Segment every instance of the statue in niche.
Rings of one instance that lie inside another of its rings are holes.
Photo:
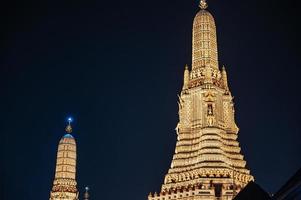
[[[208,104],[207,114],[208,116],[212,116],[213,114],[213,108],[212,104]]]
[[[214,113],[213,109],[213,105],[212,104],[208,104],[207,107],[207,124],[210,128],[211,127],[214,125],[215,121]]]

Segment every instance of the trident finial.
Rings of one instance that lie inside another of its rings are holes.
[[[68,121],[68,124],[66,128],[65,129],[66,132],[70,134],[71,132],[72,134],[72,130],[71,123],[73,120],[70,116],[67,121]]]
[[[201,0],[200,3],[199,7],[204,10],[208,8],[208,4],[207,4],[206,0]]]

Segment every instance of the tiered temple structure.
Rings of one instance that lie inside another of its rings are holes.
[[[53,186],[50,195],[50,200],[78,200],[78,194],[76,176],[76,142],[73,136],[71,135],[72,131],[71,123],[71,119],[68,119],[69,123],[66,129],[67,134],[62,137],[59,143],[57,155],[55,178],[53,182]]]
[[[246,167],[246,161],[241,153],[241,149],[237,140],[239,129],[235,122],[233,98],[229,89],[226,70],[224,66],[220,71],[218,60],[217,39],[215,21],[212,15],[206,10],[208,6],[206,0],[200,0],[200,10],[196,15],[194,19],[193,25],[192,70],[187,65],[184,72],[184,81],[183,88],[179,97],[179,122],[176,128],[177,136],[177,142],[171,166],[166,175],[160,193],[156,193],[148,195],[148,200],[167,200],[171,199],[184,200],[228,200],[233,199],[238,192],[254,179],[250,172]]]

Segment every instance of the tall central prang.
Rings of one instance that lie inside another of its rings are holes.
[[[208,6],[205,0],[200,0],[200,11],[196,14],[193,24],[192,61],[192,69],[186,66],[184,74],[184,84],[179,99],[179,122],[176,128],[177,136],[177,142],[171,166],[166,175],[160,193],[155,193],[148,196],[148,200],[167,200],[171,199],[190,200],[231,200],[249,182],[254,180],[246,166],[246,161],[241,153],[241,149],[237,140],[239,130],[235,122],[233,98],[229,89],[226,71],[224,67],[220,70],[218,60],[217,39],[215,21],[212,15],[206,10]]]

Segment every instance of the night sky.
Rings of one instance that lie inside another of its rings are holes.
[[[149,192],[159,191],[171,161],[175,146],[176,136],[174,129],[178,121],[177,95],[182,87],[184,64],[191,64],[191,44],[192,20],[198,9],[198,0],[166,1],[159,0],[145,1],[132,0],[96,1],[83,1],[46,0],[42,1],[12,1],[8,4],[1,6],[0,90],[1,94],[0,134],[1,138],[0,189],[0,200],[37,200],[48,199],[54,176],[57,145],[64,132],[67,117],[71,115],[74,119],[73,128],[78,147],[78,165],[77,169],[78,187],[81,192],[86,184],[90,187],[91,199],[95,200],[146,200]],[[240,128],[239,141],[248,166],[257,183],[270,193],[276,192],[301,166],[300,154],[301,150],[301,113],[300,77],[301,73],[299,16],[300,11],[296,0],[276,1],[208,0],[209,9],[215,18],[217,26],[220,65],[224,64],[227,68],[230,88],[235,97],[236,121]]]

